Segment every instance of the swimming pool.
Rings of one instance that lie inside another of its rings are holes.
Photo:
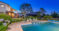
[[[23,31],[59,31],[59,24],[51,23],[52,22],[48,22],[44,23],[34,24],[22,25],[22,27]]]

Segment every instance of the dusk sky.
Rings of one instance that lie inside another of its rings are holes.
[[[52,10],[53,12],[55,10],[58,14],[59,12],[59,0],[0,0],[1,1],[8,4],[9,5],[13,8],[17,10],[21,9],[20,8],[21,4],[26,3],[30,3],[33,9],[34,12],[35,10],[35,12],[39,10],[40,8],[44,8],[47,12],[48,13],[50,14]]]

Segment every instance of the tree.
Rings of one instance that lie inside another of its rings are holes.
[[[55,18],[59,17],[58,16],[58,14],[54,11],[55,12],[51,13],[51,16]]]
[[[58,13],[58,17],[59,19],[59,15]]]
[[[44,14],[46,12],[44,8],[40,8],[40,12]]]
[[[40,14],[40,12],[41,11],[37,12],[37,17],[38,17],[42,16]]]
[[[20,8],[21,11],[24,16],[25,18],[26,16],[26,14],[33,12],[32,9],[31,4],[25,3],[26,4],[22,4]]]
[[[46,12],[44,8],[40,8],[40,12],[42,17],[45,16],[45,12]]]

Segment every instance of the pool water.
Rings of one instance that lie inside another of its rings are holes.
[[[51,23],[41,23],[37,24],[33,24],[23,25],[22,26],[23,31],[59,31],[59,24]]]

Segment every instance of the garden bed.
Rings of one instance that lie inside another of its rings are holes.
[[[5,30],[9,27],[8,26],[0,25],[0,31],[7,31]]]

